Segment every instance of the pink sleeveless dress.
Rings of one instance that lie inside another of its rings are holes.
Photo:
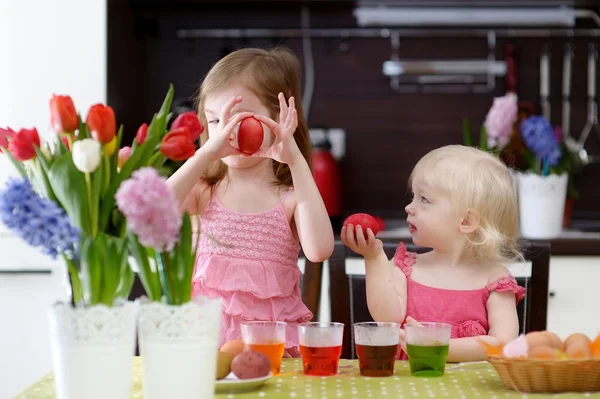
[[[407,306],[406,317],[410,316],[418,321],[444,322],[452,325],[451,338],[460,338],[487,335],[489,328],[486,303],[492,291],[505,292],[515,292],[516,304],[525,297],[526,292],[525,288],[519,286],[513,276],[505,276],[501,277],[482,288],[473,290],[452,290],[429,287],[416,282],[411,278],[412,268],[416,260],[416,253],[408,252],[402,242],[397,248],[394,258],[394,262],[405,274],[407,281]],[[400,349],[398,359],[407,360],[407,355]]]
[[[286,338],[286,354],[299,357],[297,323],[309,321],[314,317],[302,301],[299,285],[301,272],[297,264],[300,246],[289,225],[283,204],[291,189],[282,193],[280,204],[270,210],[258,213],[242,213],[226,208],[214,194],[200,217],[200,236],[196,254],[196,262],[192,282],[192,296],[202,295],[213,298],[223,298],[223,311],[221,323],[220,346],[230,340],[241,338],[240,324],[245,321],[255,320],[264,321],[282,321],[287,323]]]

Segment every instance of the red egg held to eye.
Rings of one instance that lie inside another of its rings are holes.
[[[264,139],[264,132],[262,123],[253,117],[249,117],[242,120],[239,126],[237,136],[239,149],[242,152],[249,155],[256,153],[260,148]]]

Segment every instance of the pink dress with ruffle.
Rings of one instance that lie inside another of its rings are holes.
[[[200,218],[200,236],[196,254],[196,262],[192,282],[193,296],[201,295],[213,298],[223,298],[223,311],[221,323],[220,346],[230,340],[241,338],[240,324],[245,321],[255,320],[264,321],[282,321],[287,323],[286,338],[286,354],[293,356],[298,356],[298,340],[297,323],[310,321],[313,315],[302,301],[299,283],[301,272],[297,264],[300,246],[290,227],[283,204],[289,190],[282,195],[281,202],[271,210],[258,213],[240,213],[227,208],[214,195],[206,206]]]
[[[473,290],[452,290],[429,287],[416,282],[411,278],[412,268],[416,260],[416,253],[408,252],[402,242],[397,248],[394,258],[394,262],[405,274],[407,281],[407,306],[406,317],[410,316],[418,321],[444,322],[452,325],[451,338],[460,338],[486,335],[489,330],[486,302],[492,292],[514,292],[517,303],[525,297],[526,292],[525,288],[519,286],[513,276],[503,276],[492,282],[485,287]],[[400,349],[398,359],[407,360],[407,355]]]

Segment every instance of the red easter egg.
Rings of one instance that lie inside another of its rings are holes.
[[[244,119],[243,119],[239,126],[237,136],[239,149],[244,153],[250,155],[257,152],[262,144],[264,137],[264,132],[262,123],[253,117],[249,117]]]
[[[365,238],[367,238],[367,228],[371,229],[374,235],[377,235],[379,231],[379,225],[376,219],[372,216],[368,214],[364,213],[357,213],[352,215],[345,219],[343,226],[350,224],[354,225],[355,227],[359,225],[362,227]]]

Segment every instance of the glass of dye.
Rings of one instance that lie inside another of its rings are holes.
[[[286,323],[282,322],[260,321],[246,322],[241,324],[242,339],[244,343],[245,350],[251,350],[263,353],[271,361],[271,370],[274,376],[280,373],[282,358],[285,350],[286,328]]]
[[[364,376],[375,377],[385,377],[392,376],[394,372],[394,367],[399,345],[400,333],[401,325],[396,323],[376,322],[354,323],[354,339],[357,356],[359,360],[360,374]]]
[[[304,371],[305,375],[322,376],[332,376],[337,374],[338,366],[342,348],[344,324],[342,323],[316,322],[298,324],[300,351],[302,359]]]
[[[421,326],[417,326],[405,325],[406,343],[407,354],[409,358],[409,364],[412,376],[435,377],[444,375],[446,362],[448,354],[450,337],[451,337],[451,325],[446,323],[420,322]]]

